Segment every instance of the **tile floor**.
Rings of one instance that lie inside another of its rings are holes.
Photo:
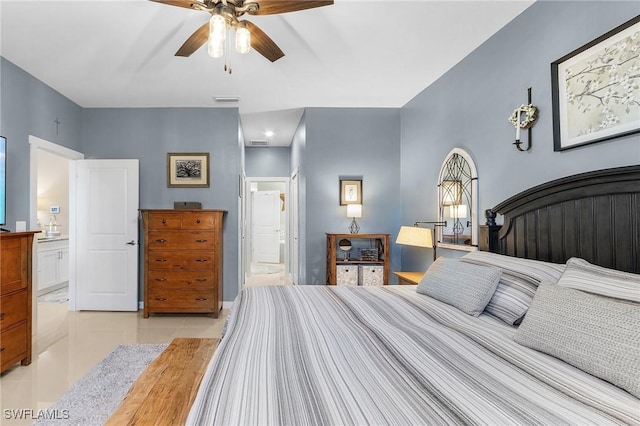
[[[13,425],[32,424],[30,419],[17,420],[11,418],[7,410],[24,409],[43,410],[49,407],[73,385],[117,346],[121,344],[146,343],[169,343],[174,337],[219,337],[228,311],[224,311],[218,319],[203,315],[153,315],[147,319],[142,318],[142,314],[134,312],[68,312],[67,303],[58,304],[38,304],[38,331],[34,340],[32,362],[28,367],[17,364],[0,376],[0,395],[1,403],[0,424]]]
[[[38,303],[38,321],[33,350],[32,363],[28,366],[16,365],[0,376],[0,425],[30,425],[32,420],[11,418],[10,410],[20,409],[37,411],[47,409],[91,369],[120,344],[149,343],[168,343],[175,337],[219,337],[229,310],[224,310],[218,319],[203,315],[155,314],[144,320],[141,312],[69,312],[67,303]],[[281,267],[276,273],[251,275],[246,281],[246,286],[290,284]]]

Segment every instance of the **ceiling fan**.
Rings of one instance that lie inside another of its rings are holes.
[[[175,0],[150,0],[154,2],[196,10],[207,11],[211,16],[210,20],[195,31],[184,43],[174,55],[188,57],[208,41],[208,54],[213,57],[220,57],[224,55],[227,30],[231,28],[235,30],[235,48],[240,53],[247,53],[251,47],[273,63],[285,55],[268,35],[252,22],[238,19],[245,14],[252,15],[270,15],[303,10],[325,6],[334,4],[334,0],[319,1],[305,0]]]

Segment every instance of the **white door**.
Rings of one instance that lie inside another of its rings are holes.
[[[254,191],[252,194],[252,227],[253,261],[260,262],[279,263],[280,233],[280,218],[281,206],[280,191]]]
[[[76,216],[75,220],[77,256],[76,267],[76,310],[130,311],[138,311],[138,245],[139,171],[139,160],[79,160],[75,162],[76,174]]]

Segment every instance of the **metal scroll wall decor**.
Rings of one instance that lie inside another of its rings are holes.
[[[478,228],[477,215],[477,174],[474,162],[467,152],[455,147],[447,156],[442,165],[438,182],[438,192],[439,196],[438,209],[438,221],[447,222],[447,226],[437,228],[437,244],[441,247],[469,251],[477,249]]]

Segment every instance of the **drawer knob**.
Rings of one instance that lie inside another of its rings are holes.
[[[207,259],[196,259],[196,262],[206,262],[209,260]]]
[[[160,243],[164,243],[168,241],[165,239],[156,239],[155,242]]]
[[[156,301],[165,301],[168,299],[164,298],[155,298]]]
[[[200,282],[205,282],[208,280],[205,278],[197,278],[193,281]]]
[[[0,320],[2,320],[4,318],[5,314],[3,311],[1,314],[0,312]]]
[[[162,224],[166,224],[166,219],[163,218],[162,220]]]
[[[156,278],[155,281],[162,282],[167,281],[167,279],[165,278]]]
[[[156,262],[167,262],[167,259],[155,259]]]
[[[201,301],[205,301],[209,299],[205,298],[197,298],[194,300]]]
[[[0,352],[3,352],[5,349],[5,347],[0,347]]]
[[[209,240],[205,239],[199,239],[195,241],[198,243],[205,243]]]
[[[196,221],[197,224],[200,224],[201,222],[200,218],[199,220],[198,218]]]

